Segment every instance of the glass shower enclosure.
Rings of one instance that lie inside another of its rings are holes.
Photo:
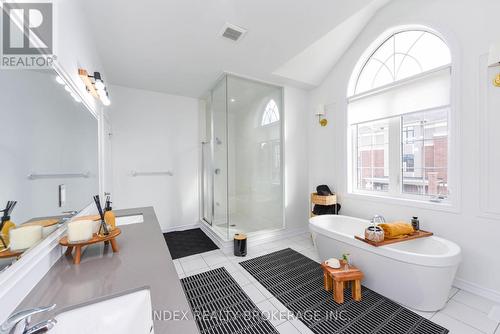
[[[203,124],[205,137],[202,143],[202,219],[222,238],[229,241],[236,232],[249,234],[284,228],[283,149],[282,144],[283,104],[283,88],[226,74],[217,83],[206,97]]]

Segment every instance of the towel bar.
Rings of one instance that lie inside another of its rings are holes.
[[[37,179],[56,178],[89,178],[90,176],[90,172],[84,172],[82,173],[63,173],[55,174],[57,173],[51,174],[42,174],[32,173],[28,175],[28,179],[33,180]]]
[[[132,177],[141,176],[159,176],[164,175],[173,176],[173,174],[171,171],[167,171],[149,172],[143,172],[131,171],[131,175]]]

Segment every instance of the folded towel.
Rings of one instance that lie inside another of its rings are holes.
[[[313,212],[314,215],[328,215],[339,214],[341,207],[341,206],[338,202],[337,204],[325,206],[323,205],[314,205]]]
[[[399,221],[401,222],[397,222],[380,224],[377,226],[380,226],[384,231],[385,238],[390,239],[403,238],[410,234],[414,232],[412,225],[404,222]]]

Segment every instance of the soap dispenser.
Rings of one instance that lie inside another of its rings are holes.
[[[6,250],[9,246],[9,231],[16,226],[11,220],[10,216],[14,208],[17,203],[16,201],[8,201],[5,209],[0,211],[3,212],[3,216],[1,217],[0,230],[0,251]]]
[[[419,231],[420,229],[420,224],[419,220],[417,216],[413,216],[411,222],[412,226],[415,231]]]
[[[110,196],[108,195],[106,199],[105,209],[104,218],[105,222],[110,228],[110,230],[114,230],[116,227],[116,218],[111,206]]]

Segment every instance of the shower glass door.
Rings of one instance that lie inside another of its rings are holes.
[[[228,193],[229,205],[228,216],[230,237],[234,233],[252,233],[280,229],[284,225],[282,155],[282,107],[283,91],[280,87],[229,75],[227,79],[227,89],[228,163]]]
[[[228,168],[227,157],[228,153],[227,128],[227,100],[226,96],[227,84],[227,80],[225,76],[215,87],[212,92],[211,114],[212,118],[212,134],[211,138],[212,144],[212,154],[213,158],[212,165],[213,187],[213,220],[212,225],[215,230],[226,239],[229,238],[228,233],[228,172]]]
[[[202,144],[203,218],[217,234],[227,240],[231,239],[235,233],[251,233],[284,228],[283,165],[282,127],[283,121],[283,91],[280,87],[228,75],[223,77],[211,91],[205,110],[206,141]]]

